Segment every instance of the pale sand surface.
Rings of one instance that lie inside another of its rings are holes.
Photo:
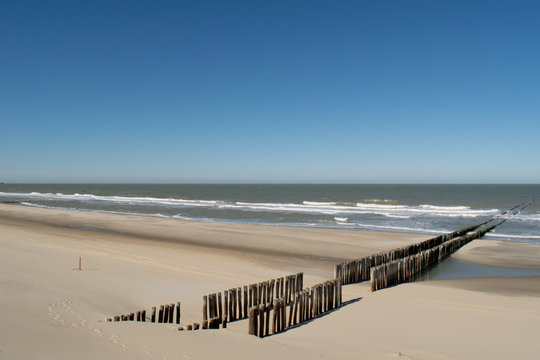
[[[288,332],[262,339],[247,335],[247,321],[230,324],[227,330],[180,332],[172,325],[128,322],[110,323],[102,321],[107,317],[182,300],[182,324],[201,320],[202,295],[300,271],[304,271],[306,287],[332,277],[333,262],[322,258],[354,258],[428,238],[424,235],[384,233],[192,222],[165,219],[31,208],[0,204],[0,359],[225,359],[262,358],[408,359],[536,359],[540,351],[540,299],[536,290],[539,286],[538,278],[516,279],[480,279],[484,282],[476,284],[469,280],[409,283],[371,294],[367,283],[346,286],[343,290],[344,301],[352,301],[340,309]],[[125,234],[75,229],[68,226],[92,227],[117,231]],[[78,256],[83,256],[83,271],[76,270]]]

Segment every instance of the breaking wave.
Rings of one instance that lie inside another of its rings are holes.
[[[367,202],[361,202],[354,204],[346,204],[334,202],[326,202],[304,201],[300,203],[274,203],[208,200],[203,200],[126,196],[108,196],[89,194],[40,193],[36,192],[26,193],[10,193],[0,192],[0,196],[7,198],[14,198],[27,203],[39,204],[47,201],[76,202],[72,207],[84,207],[84,204],[101,205],[114,205],[149,206],[172,208],[205,208],[217,210],[230,210],[246,212],[265,212],[325,215],[331,215],[341,218],[350,216],[370,214],[399,219],[405,219],[413,217],[428,217],[471,218],[497,215],[501,212],[497,209],[473,209],[467,206],[441,206],[424,204],[417,206]],[[540,220],[539,215],[526,215],[534,220]]]

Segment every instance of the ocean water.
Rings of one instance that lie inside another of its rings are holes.
[[[454,230],[492,218],[520,203],[540,198],[540,185],[297,185],[255,185],[117,184],[0,184],[0,202],[16,202],[28,206],[59,208],[184,219],[329,228],[438,234]],[[534,201],[531,206],[518,213],[486,236],[486,238],[512,241],[540,243],[540,204]]]

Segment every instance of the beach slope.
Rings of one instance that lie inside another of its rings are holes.
[[[305,273],[305,286],[331,278],[335,260],[355,258],[426,239],[425,235],[216,223],[205,223],[167,219],[37,208],[0,204],[0,359],[233,359],[252,358],[273,359],[277,357],[302,359],[325,358],[354,359],[484,359],[505,358],[534,359],[540,351],[539,337],[540,307],[540,278],[470,279],[413,283],[371,293],[368,284],[348,285],[343,290],[345,305],[340,309],[297,328],[263,339],[247,335],[247,321],[232,323],[227,330],[178,331],[176,325],[128,322],[112,323],[104,321],[108,317],[178,301],[182,302],[182,324],[201,321],[202,295],[301,271]],[[82,256],[82,270],[78,270],[78,256]],[[512,258],[512,248],[506,249],[508,258]],[[531,257],[529,266],[537,265]]]

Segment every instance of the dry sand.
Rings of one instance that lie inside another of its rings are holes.
[[[540,352],[539,336],[540,332],[540,278],[471,279],[405,284],[374,293],[369,292],[368,284],[347,285],[343,290],[345,307],[295,329],[263,339],[247,335],[247,321],[232,323],[227,330],[179,332],[174,325],[129,322],[107,323],[104,318],[177,301],[182,301],[182,324],[201,320],[202,295],[301,271],[305,273],[305,286],[331,278],[335,259],[350,259],[425,239],[423,235],[193,222],[166,219],[32,208],[0,204],[0,359],[201,359],[284,358],[306,359],[321,358],[352,359],[537,359]],[[540,257],[533,257],[537,247],[525,244],[511,245],[486,243],[481,252],[474,241],[466,250],[467,261],[480,261],[488,250],[495,254],[497,265],[514,266],[513,260],[529,255],[524,266],[540,267]],[[83,271],[77,271],[78,255],[83,257]],[[502,256],[496,248],[505,250]]]

